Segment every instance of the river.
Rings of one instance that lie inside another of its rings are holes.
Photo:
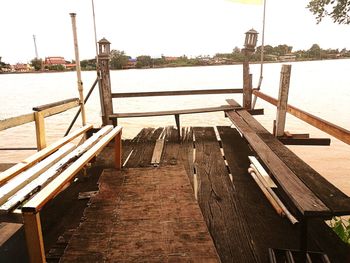
[[[288,103],[327,120],[344,128],[350,130],[350,79],[348,75],[350,71],[350,59],[338,60],[317,61],[307,62],[293,62]],[[112,92],[158,91],[171,90],[237,88],[242,88],[242,66],[238,65],[218,66],[152,69],[136,70],[111,71]],[[76,72],[63,72],[65,73],[17,74],[0,74],[0,81],[1,96],[0,105],[0,119],[16,116],[31,112],[33,107],[69,98],[78,97]],[[350,146],[314,128],[288,114],[286,130],[292,133],[310,133],[311,137],[328,137],[332,139],[331,146],[289,146],[293,151],[334,184],[350,196]],[[114,99],[114,111],[123,112],[130,112],[179,109],[223,105],[226,99],[232,97],[241,103],[241,94],[210,95]],[[36,147],[34,123],[1,131],[0,136],[0,148],[7,147]],[[157,127],[176,124],[173,116],[122,119],[118,123],[124,127],[123,138],[133,138],[142,127]],[[207,113],[180,116],[182,126],[198,126],[231,125],[230,121],[224,118],[223,113]],[[48,143],[52,142],[64,134],[76,109],[45,119]],[[281,63],[265,64],[261,91],[277,98],[281,67]],[[86,105],[88,122],[97,126],[101,124],[98,91],[97,87]],[[275,107],[259,99],[255,108],[265,108],[265,115],[256,117],[268,130],[272,131],[272,122],[275,117],[276,111]],[[18,162],[34,152],[33,151],[0,151],[1,163]],[[82,72],[85,94],[96,78],[96,72]],[[257,87],[260,71],[260,65],[251,65],[251,71],[253,75],[253,86]],[[81,125],[79,118],[77,126]]]

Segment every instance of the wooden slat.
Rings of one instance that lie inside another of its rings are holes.
[[[166,115],[185,114],[203,113],[221,111],[226,111],[235,109],[235,107],[228,105],[225,105],[217,107],[199,108],[195,109],[175,110],[166,111],[146,112],[137,112],[131,113],[133,112],[127,113],[115,113],[109,116],[110,119],[117,118],[141,117],[164,116]]]
[[[329,138],[297,138],[281,137],[277,137],[279,138],[277,139],[285,145],[304,145],[323,146],[329,146],[331,142],[331,139]]]
[[[169,91],[149,92],[138,92],[118,93],[112,93],[112,98],[119,98],[134,97],[138,97],[159,96],[168,96],[189,95],[199,95],[220,94],[241,93],[242,93],[244,89],[207,89],[203,90],[191,90],[173,91]]]
[[[231,111],[227,113],[229,118],[240,131],[255,151],[271,172],[284,192],[293,203],[304,216],[330,216],[331,212],[324,203],[303,184],[300,180],[278,157],[262,140],[236,112]]]
[[[155,128],[144,128],[137,137],[132,140],[132,142],[135,146],[133,151],[126,165],[126,167],[130,168],[141,167],[146,167],[151,165],[151,161],[154,147],[156,141],[159,137],[163,130],[163,128],[153,129]]]
[[[28,113],[30,114],[26,114],[19,116],[13,117],[1,120],[0,121],[0,131],[3,130],[14,127],[18,126],[34,121],[34,113]]]
[[[339,190],[311,167],[302,160],[294,153],[286,147],[273,136],[254,118],[245,111],[238,111],[238,114],[248,121],[253,130],[258,133],[259,136],[271,149],[299,178],[305,184],[329,207],[335,215],[342,215],[350,213],[350,198]]]
[[[88,130],[92,128],[92,125],[87,125],[83,127],[78,129],[67,136],[53,143],[44,149],[32,155],[21,162],[13,166],[0,174],[0,185],[4,184],[6,182],[21,172],[35,164],[37,162],[43,159],[55,151],[63,145],[71,141]]]
[[[30,168],[26,171],[18,175],[14,178],[1,187],[0,188],[0,206],[13,194],[36,178],[41,174],[52,166],[52,165],[65,156],[75,148],[75,144],[68,143],[47,158],[42,161],[36,165]]]
[[[59,161],[33,181],[26,185],[15,194],[4,204],[0,208],[0,212],[7,212],[20,204],[39,189],[42,189],[45,185],[56,177],[67,167],[81,156],[95,144],[100,139],[106,134],[112,130],[112,126],[105,126],[87,140],[73,151]],[[33,167],[34,169],[37,165]]]
[[[22,207],[23,212],[29,211],[28,212],[40,211],[45,204],[51,199],[55,197],[60,191],[81,169],[88,162],[102,150],[122,129],[119,125],[106,135],[96,144],[65,170],[61,175],[57,177]]]
[[[254,167],[256,169],[257,173],[261,175],[264,181],[263,182],[266,187],[274,188],[278,187],[276,185],[270,177],[266,171],[262,166],[258,160],[253,156],[248,156],[248,157],[250,161]]]
[[[227,169],[220,151],[219,145],[213,128],[206,128],[194,127],[193,130],[195,136],[196,154],[196,159],[195,163],[199,184],[198,202],[200,206],[210,232],[215,242],[218,253],[222,262],[232,262],[232,258],[237,262],[261,262],[257,253],[255,245],[252,241],[252,234],[250,231],[250,223],[246,221],[241,209],[239,201],[237,197],[237,190],[233,187],[228,175]]]
[[[151,161],[151,164],[155,165],[159,165],[161,158],[163,150],[164,144],[164,139],[157,139],[154,149]]]
[[[252,115],[263,115],[264,113],[264,109],[247,109],[248,112]],[[226,99],[226,102],[230,105],[235,107],[240,108],[241,106],[238,102],[233,99]]]

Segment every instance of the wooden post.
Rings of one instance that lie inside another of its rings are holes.
[[[284,136],[286,117],[288,102],[288,96],[290,83],[291,69],[291,65],[282,65],[280,81],[279,94],[277,106],[276,125],[276,130],[275,137]]]
[[[34,112],[34,116],[36,129],[36,135],[37,145],[38,151],[39,151],[46,147],[46,139],[45,130],[44,117],[43,113],[39,111],[40,112]]]
[[[75,57],[76,67],[77,79],[79,96],[80,100],[80,104],[82,120],[83,127],[86,123],[86,118],[84,101],[83,92],[83,84],[81,76],[81,71],[79,53],[76,24],[76,18],[75,20],[76,14],[74,13],[70,13],[72,23],[72,27],[74,43]]]
[[[23,212],[22,214],[23,216],[24,224],[26,239],[27,247],[30,260],[31,263],[35,263],[46,262],[44,245],[43,241],[41,225],[40,216],[39,212],[35,213],[29,212],[31,213]]]
[[[245,54],[245,59],[243,63],[243,107],[248,110],[252,108],[252,76],[249,71],[249,55],[247,54]]]
[[[102,112],[102,125],[109,125],[114,123],[108,117],[113,114],[113,108],[111,92],[110,67],[109,69],[110,51],[110,42],[104,38],[98,42],[99,46],[99,50],[98,59],[100,74],[100,79],[99,83],[101,86],[100,88],[101,94],[100,94],[103,105],[101,105],[103,109]]]
[[[115,167],[117,170],[121,170],[122,166],[122,130],[120,130],[120,131],[115,137]]]

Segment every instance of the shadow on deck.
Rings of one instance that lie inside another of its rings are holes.
[[[134,139],[123,141],[123,159],[126,163],[121,173],[108,168],[102,173],[99,183],[99,193],[90,199],[90,204],[85,210],[83,220],[71,239],[60,262],[102,262],[106,261],[121,262],[218,262],[217,254],[222,262],[268,262],[268,248],[280,248],[299,249],[299,225],[293,225],[285,218],[278,216],[247,171],[250,164],[248,158],[252,153],[249,147],[236,130],[229,127],[217,127],[217,134],[213,127],[182,128],[182,143],[177,142],[177,130],[170,127],[165,129],[143,129]],[[327,254],[332,262],[350,262],[349,249],[320,219],[310,221],[309,250],[322,251]],[[164,147],[159,162],[156,166],[151,165],[152,155],[159,138],[163,138]],[[97,163],[106,167],[112,166],[112,150],[108,148],[98,157]]]

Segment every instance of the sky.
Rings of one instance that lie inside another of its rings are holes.
[[[259,34],[258,45],[261,45],[261,38],[263,14],[263,5],[249,5],[231,2],[227,0],[94,0],[96,19],[97,36],[98,40],[104,37],[111,42],[111,49],[123,50],[128,55],[135,57],[141,55],[150,55],[154,57],[164,56],[177,56],[186,55],[190,57],[232,52],[234,47],[242,48],[244,41],[244,33],[253,27]],[[91,0],[0,0],[0,14],[1,20],[0,35],[0,54],[2,61],[10,64],[30,62],[35,56],[35,50],[33,36],[35,34],[39,57],[44,58],[48,56],[62,56],[67,60],[74,60],[74,49],[72,27],[70,13],[76,13],[76,18],[80,60],[95,58],[94,31]],[[306,8],[308,0],[266,0],[266,16],[265,43],[273,46],[281,44],[292,46],[294,51],[302,49],[307,50],[314,44],[318,44],[324,49],[333,48],[350,49],[350,25],[337,25],[327,18],[318,25],[312,13]]]

